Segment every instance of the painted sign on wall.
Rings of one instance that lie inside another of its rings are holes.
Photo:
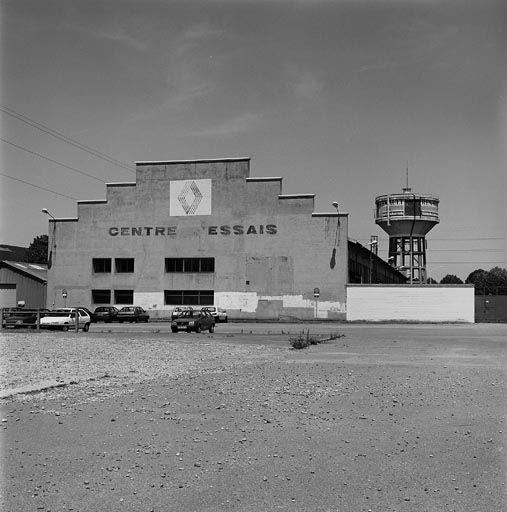
[[[178,180],[170,182],[170,216],[211,215],[211,179],[198,179],[194,180]]]

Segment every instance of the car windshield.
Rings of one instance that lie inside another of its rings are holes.
[[[193,311],[187,310],[186,310],[182,312],[181,317],[193,317]]]

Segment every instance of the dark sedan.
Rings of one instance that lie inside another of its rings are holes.
[[[214,332],[215,320],[213,316],[208,311],[183,311],[180,316],[175,319],[171,322],[171,328],[172,332],[177,332],[181,330],[188,332],[194,331],[198,333],[207,329],[210,333]]]
[[[92,321],[96,322],[100,322],[102,321],[106,323],[110,323],[116,320],[119,311],[116,307],[112,306],[103,306],[101,307],[97,307],[94,312]]]
[[[127,306],[121,308],[118,313],[116,318],[118,322],[129,322],[133,323],[142,322],[149,322],[149,315],[142,307],[134,306]]]

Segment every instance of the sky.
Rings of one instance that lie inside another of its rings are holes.
[[[474,268],[507,267],[505,234],[507,222],[506,181],[506,73],[507,3],[502,0],[175,0],[1,0],[0,109],[0,243],[28,246],[35,236],[48,232],[48,218],[40,210],[47,207],[55,217],[76,217],[76,200],[105,199],[105,182],[135,181],[134,161],[251,157],[251,177],[282,176],[284,194],[315,193],[316,212],[334,212],[331,202],[338,201],[340,211],[349,212],[349,237],[366,244],[372,235],[379,235],[379,255],[387,260],[387,235],[374,223],[373,212],[376,195],[402,192],[408,165],[411,190],[440,197],[440,223],[428,233],[428,275],[438,280],[450,273],[465,279]],[[53,138],[48,127],[69,139]],[[90,148],[114,161],[92,155]]]

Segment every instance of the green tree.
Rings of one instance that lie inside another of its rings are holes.
[[[47,263],[48,255],[48,235],[41,235],[34,238],[32,242],[28,248],[27,255],[27,262],[34,263]]]
[[[503,268],[497,266],[491,269],[488,273],[486,281],[487,281],[487,286],[492,287],[507,287],[507,269]]]
[[[463,282],[460,278],[455,275],[452,274],[448,274],[442,278],[440,282],[440,284],[463,284]]]

